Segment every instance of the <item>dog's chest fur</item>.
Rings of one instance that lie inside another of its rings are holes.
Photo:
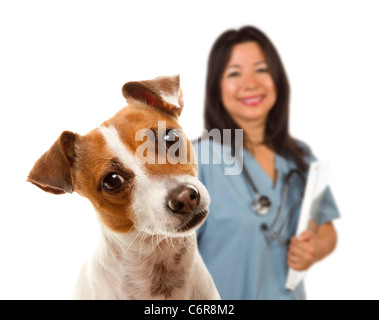
[[[195,235],[183,237],[170,238],[161,236],[133,233],[121,236],[116,238],[104,230],[98,247],[91,258],[83,267],[80,277],[87,277],[98,280],[91,289],[91,282],[79,282],[75,294],[81,297],[84,292],[86,297],[97,299],[193,299],[194,293],[189,285],[193,279],[195,270],[194,263],[197,259],[196,242]],[[95,288],[101,285],[103,291],[99,292]]]

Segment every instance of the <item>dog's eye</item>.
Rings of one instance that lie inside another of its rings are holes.
[[[113,173],[110,173],[104,178],[103,183],[104,188],[105,188],[109,191],[115,190],[118,189],[124,184],[125,180],[122,176],[116,173],[112,172]]]
[[[173,129],[169,129],[171,130],[167,130],[166,133],[163,138],[164,140],[166,149],[170,149],[169,148],[180,140],[180,136],[177,130]]]

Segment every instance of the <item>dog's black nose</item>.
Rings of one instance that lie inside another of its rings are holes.
[[[172,212],[178,214],[187,214],[192,212],[196,208],[198,204],[200,199],[200,195],[198,191],[194,186],[190,185],[185,185],[179,187],[171,192],[167,201],[167,205]]]

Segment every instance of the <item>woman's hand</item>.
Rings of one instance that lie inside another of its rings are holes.
[[[301,271],[309,269],[314,263],[321,260],[332,252],[336,246],[337,240],[337,234],[332,222],[328,222],[319,226],[316,233],[309,231],[305,231],[297,237],[295,236],[291,238],[287,258],[287,263],[292,269]]]
[[[289,246],[287,263],[292,269],[301,271],[309,269],[315,261],[316,255],[317,237],[313,232],[309,231],[304,231],[301,235],[297,237],[295,236],[290,239],[290,244]]]

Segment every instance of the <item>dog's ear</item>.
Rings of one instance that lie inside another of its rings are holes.
[[[58,139],[47,152],[43,154],[35,164],[28,177],[27,180],[47,192],[55,194],[72,193],[73,191],[73,180],[72,175],[76,159],[75,145],[76,145],[81,136],[72,132],[64,131]]]
[[[180,79],[179,74],[175,76],[168,76],[158,77],[154,79],[136,82],[127,82],[122,88],[122,92],[127,101],[132,102],[129,100],[137,100],[162,110],[177,117],[181,114],[184,105],[183,100],[183,94],[180,85]]]

